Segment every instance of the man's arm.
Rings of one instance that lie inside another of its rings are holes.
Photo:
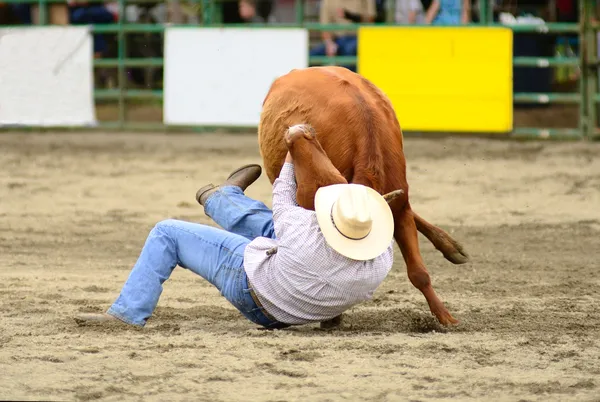
[[[290,209],[298,206],[296,198],[297,185],[296,185],[294,165],[289,151],[278,178],[274,181],[273,188],[273,218],[277,227],[277,221],[284,213]]]
[[[293,162],[289,153],[277,179],[275,180],[273,188],[273,221],[275,234],[277,239],[282,239],[286,234],[287,229],[293,226],[293,221],[295,218],[291,211],[300,209],[297,203],[296,196],[297,187],[295,179],[295,172]]]
[[[326,47],[326,53],[328,56],[332,56],[336,55],[337,51],[337,46],[334,40],[332,32],[322,31],[321,34],[322,39]],[[331,6],[328,0],[322,0],[320,7],[319,22],[324,25],[332,23],[331,14]]]
[[[467,24],[470,22],[471,18],[471,1],[469,0],[463,0],[463,8],[461,18],[461,23],[463,24]]]
[[[438,13],[440,8],[440,4],[439,0],[433,0],[429,8],[426,12],[425,19],[425,23],[427,24],[431,24],[433,20],[434,20]]]
[[[355,23],[359,23],[363,22],[370,23],[374,22],[377,15],[377,12],[375,0],[367,0],[365,4],[366,8],[363,9],[361,13],[357,13],[351,12],[346,9],[342,9],[342,16],[347,19]]]
[[[362,18],[362,22],[372,23],[374,22],[377,15],[376,1],[374,0],[367,0],[366,5],[367,3],[366,12],[366,13],[361,16]]]
[[[410,10],[408,16],[408,23],[411,24],[415,24],[417,19],[418,14],[423,11],[422,5],[420,0],[410,0],[409,7]]]

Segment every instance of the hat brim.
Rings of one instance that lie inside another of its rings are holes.
[[[365,187],[368,193],[371,207],[372,227],[370,232],[364,239],[354,240],[343,236],[334,225],[331,218],[331,211],[342,190],[347,184],[337,184],[319,188],[315,196],[315,210],[319,226],[327,243],[337,252],[349,258],[356,260],[370,260],[382,254],[390,245],[393,238],[394,226],[393,214],[388,204],[379,193],[369,187]]]

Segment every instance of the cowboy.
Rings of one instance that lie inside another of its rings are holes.
[[[339,184],[318,188],[315,197],[315,212],[299,207],[296,201],[296,183],[292,156],[288,153],[283,167],[273,186],[272,211],[263,203],[245,196],[244,190],[261,176],[262,170],[259,165],[247,165],[235,170],[221,186],[207,185],[198,190],[195,198],[204,208],[207,215],[223,228],[175,220],[163,220],[151,230],[140,255],[118,297],[106,313],[81,315],[75,318],[79,323],[117,321],[143,327],[157,305],[164,283],[177,265],[190,270],[207,280],[250,321],[266,328],[276,329],[334,319],[355,304],[369,299],[391,269],[393,260],[393,216],[385,198],[371,188],[355,184]]]

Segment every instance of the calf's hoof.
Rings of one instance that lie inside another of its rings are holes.
[[[451,240],[452,246],[449,252],[443,253],[445,258],[453,264],[458,265],[467,263],[470,259],[469,255],[461,244],[453,240]]]
[[[457,324],[460,322],[458,320],[454,318],[446,308],[442,308],[441,310],[433,311],[432,309],[432,312],[436,317],[440,323],[442,325],[446,327]]]

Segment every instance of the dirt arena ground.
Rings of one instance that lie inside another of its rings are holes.
[[[220,183],[235,166],[260,160],[254,135],[73,134],[0,134],[0,400],[287,401],[434,401],[451,400],[538,401],[600,401],[600,143],[522,143],[462,138],[405,140],[413,208],[427,219],[451,232],[470,251],[472,262],[458,267],[449,263],[421,236],[421,248],[436,289],[461,324],[448,330],[438,327],[429,313],[423,296],[408,282],[399,250],[391,273],[372,300],[350,310],[341,329],[326,332],[313,325],[278,331],[263,331],[245,320],[206,281],[179,267],[166,285],[156,313],[143,330],[115,327],[78,326],[72,317],[79,312],[104,311],[118,294],[153,224],[168,217],[210,224],[194,197],[196,189],[208,182]],[[270,187],[265,176],[247,192],[270,205]]]

